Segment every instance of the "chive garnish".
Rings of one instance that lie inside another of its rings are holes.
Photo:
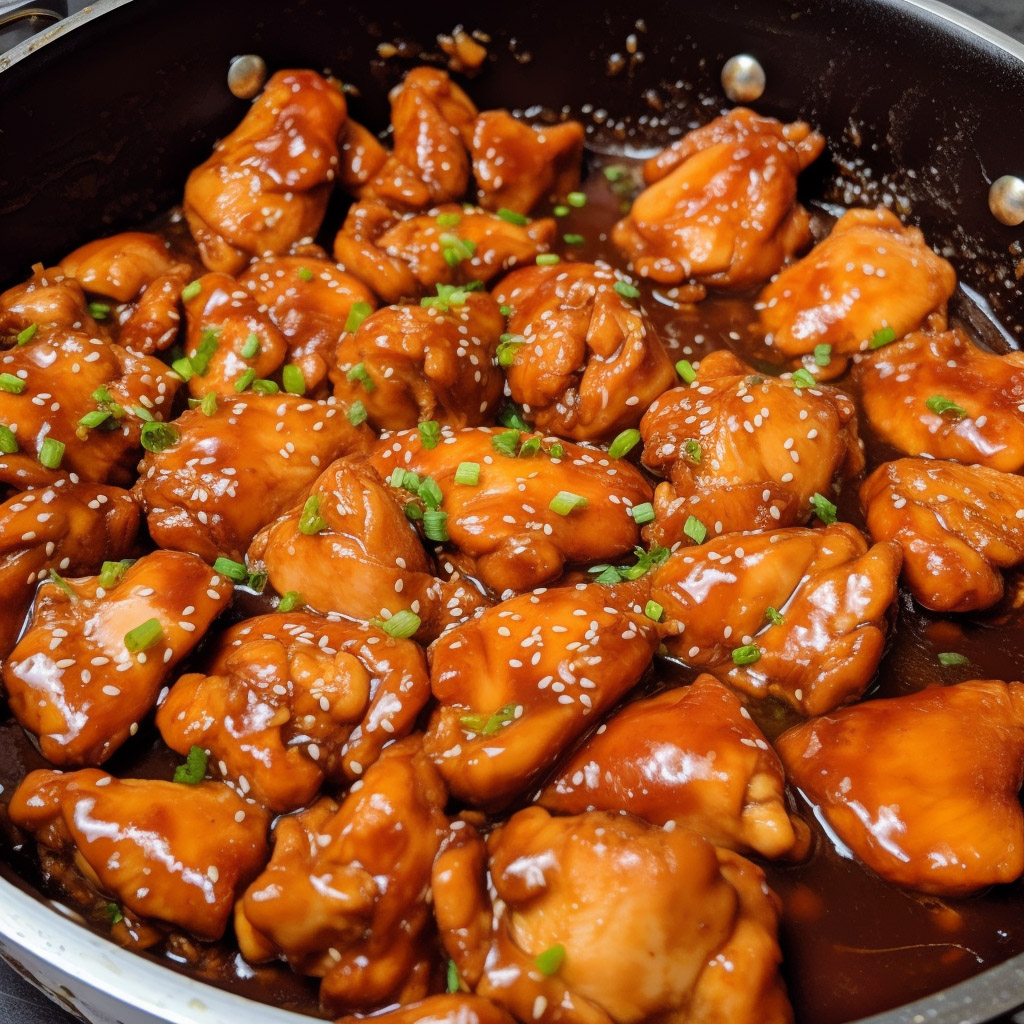
[[[208,755],[200,746],[192,745],[187,755],[185,763],[176,767],[173,777],[175,783],[193,786],[197,785],[205,779],[208,761]]]
[[[124,635],[124,644],[129,653],[138,653],[149,649],[159,643],[164,637],[162,626],[157,618],[150,618]]]

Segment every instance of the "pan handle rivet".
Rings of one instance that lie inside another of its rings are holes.
[[[227,76],[228,87],[233,95],[242,99],[250,99],[257,95],[262,88],[267,78],[267,66],[264,60],[259,55],[248,54],[235,57],[231,60]]]
[[[992,213],[998,221],[1007,226],[1017,226],[1024,222],[1024,179],[1010,175],[1004,175],[992,183],[989,192],[989,206]]]
[[[722,86],[727,97],[733,102],[746,103],[759,99],[764,93],[766,85],[766,77],[763,67],[756,58],[748,54],[739,54],[732,57],[724,64],[721,75]]]

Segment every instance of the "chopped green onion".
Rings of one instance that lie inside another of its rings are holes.
[[[702,448],[700,444],[697,440],[691,438],[684,441],[684,451],[687,457],[693,462],[698,465],[702,462]]]
[[[241,351],[241,356],[246,359],[254,358],[260,352],[260,342],[257,333],[250,333],[243,344]]]
[[[0,424],[0,453],[5,454],[13,454],[19,452],[16,436],[6,425]]]
[[[492,448],[498,453],[508,457],[515,457],[519,445],[520,433],[519,429],[510,429],[500,434],[492,436],[491,441]]]
[[[565,958],[566,952],[563,945],[558,944],[551,947],[543,952],[535,958],[535,964],[538,970],[545,976],[551,976],[557,973]]]
[[[353,304],[350,309],[344,328],[347,333],[354,333],[373,311],[371,304],[364,301],[360,301]]]
[[[245,564],[236,561],[223,556],[217,558],[213,564],[213,571],[222,575],[230,579],[235,582],[243,582],[248,576],[248,570]]]
[[[263,395],[269,395],[279,393],[280,389],[278,385],[273,381],[265,379],[255,379],[252,384],[252,389],[255,393]]]
[[[653,506],[649,501],[641,504],[633,506],[630,510],[630,514],[638,525],[643,525],[652,521],[656,518]]]
[[[505,403],[499,411],[497,418],[499,424],[508,428],[523,431],[529,431],[531,428],[524,420],[517,406],[512,403]]]
[[[128,569],[134,560],[130,559],[124,559],[119,561],[104,561],[98,576],[98,585],[105,589],[109,589],[117,585],[124,577]]]
[[[732,650],[732,659],[735,665],[742,666],[752,664],[759,660],[761,656],[761,652],[759,648],[756,644],[749,644]]]
[[[457,967],[454,960],[449,959],[447,968],[446,979],[446,989],[449,994],[460,992],[461,984]]]
[[[792,380],[795,386],[799,388],[811,388],[815,386],[817,382],[812,374],[805,369],[801,368],[792,373]]]
[[[302,281],[306,282],[313,281],[314,275],[312,271],[306,267],[300,267],[297,271],[297,275]]]
[[[65,444],[51,437],[46,437],[43,441],[38,456],[38,461],[45,467],[52,470],[58,469],[61,464],[65,450]]]
[[[663,547],[656,547],[647,552],[638,547],[633,550],[638,560],[633,566],[621,568],[618,571],[624,580],[635,580],[640,578],[652,569],[666,561],[670,555],[670,549]]]
[[[124,920],[123,914],[117,903],[113,902],[108,902],[103,909],[103,913],[109,924],[116,925]]]
[[[421,618],[410,610],[400,610],[387,620],[382,622],[376,621],[380,628],[389,635],[396,638],[403,639],[412,637],[421,628]]]
[[[164,636],[162,627],[158,619],[150,618],[124,635],[124,646],[131,653],[138,653],[149,649],[163,640]]]
[[[424,513],[422,508],[413,502],[410,502],[404,506],[404,513],[409,520],[416,521],[422,521]]]
[[[218,402],[216,392],[210,391],[204,395],[200,403],[200,408],[204,415],[209,417],[214,415],[218,410]]]
[[[656,622],[660,622],[664,614],[664,609],[662,605],[653,600],[648,600],[645,606],[644,613],[646,617]]]
[[[443,495],[439,486],[433,477],[428,476],[419,483],[416,489],[417,494],[427,509],[434,510],[438,509],[442,503],[443,499]]]
[[[967,415],[966,410],[961,406],[955,402],[940,395],[934,395],[927,399],[926,404],[927,408],[935,414],[942,415],[950,413],[952,419],[961,419]]]
[[[773,606],[769,606],[766,610],[765,614],[767,619],[774,625],[779,626],[784,623],[784,616]]]
[[[286,364],[282,369],[282,386],[287,393],[300,396],[306,394],[306,383],[303,372],[300,367],[294,364]],[[370,387],[366,390],[372,390]]]
[[[518,458],[529,458],[537,455],[541,449],[541,439],[534,436],[521,444],[518,454]]]
[[[540,266],[553,266],[560,263],[560,258],[557,254],[551,253],[543,253],[536,256],[536,264]]]
[[[560,203],[554,207],[552,212],[555,217],[566,217],[570,212],[569,207]]]
[[[436,217],[436,221],[439,227],[449,228],[457,226],[461,221],[461,214],[454,212],[441,213]]]
[[[178,442],[180,438],[178,430],[172,424],[154,421],[144,423],[140,436],[142,447],[149,452],[158,453],[170,447]]]
[[[515,720],[521,712],[521,706],[510,702],[485,719],[483,715],[475,714],[469,714],[460,717],[460,724],[472,732],[486,736],[494,735],[505,725]]]
[[[107,318],[111,312],[111,308],[109,304],[98,302],[89,302],[88,307],[90,315],[97,320],[103,320]]]
[[[564,456],[564,447],[560,442],[555,442],[549,447],[548,452],[549,457],[553,459],[562,459]]]
[[[0,388],[5,392],[13,394],[21,394],[25,388],[25,383],[21,378],[9,373],[0,373]]]
[[[194,373],[191,361],[186,357],[182,357],[173,361],[171,365],[172,370],[184,381],[187,382],[193,377]]]
[[[683,530],[684,535],[698,544],[703,544],[707,536],[707,527],[701,520],[691,514],[684,523]]]
[[[299,592],[295,591],[289,591],[282,595],[278,603],[277,610],[280,612],[290,612],[304,605],[304,600]]]
[[[308,536],[312,536],[321,532],[328,525],[320,513],[320,498],[316,495],[310,495],[306,500],[301,511],[298,528],[301,533]]]
[[[826,525],[829,525],[837,521],[837,506],[819,493],[815,492],[810,499],[810,503],[813,508],[816,515],[820,521]]]
[[[467,486],[478,486],[480,478],[480,467],[479,463],[473,462],[461,462],[457,468],[454,477],[454,483],[458,485]]]
[[[500,366],[508,368],[514,364],[516,354],[521,347],[526,343],[525,339],[521,335],[511,334],[503,334],[496,351],[497,361]]]
[[[358,400],[347,409],[347,416],[350,423],[354,426],[358,426],[365,422],[369,416],[364,403]]]
[[[16,335],[18,345],[25,345],[34,337],[38,330],[38,324],[32,323]]]
[[[964,666],[970,664],[970,659],[961,653],[955,652],[942,652],[937,655],[938,660],[942,666]]]
[[[207,373],[210,361],[219,348],[220,328],[206,328],[202,332],[200,341],[195,354],[189,358],[195,374],[203,377]]]
[[[500,208],[497,212],[498,217],[507,222],[515,225],[522,226],[529,223],[529,218],[518,212],[505,208]]]
[[[630,428],[621,432],[613,441],[608,450],[609,456],[616,459],[621,458],[628,454],[641,440],[641,435],[638,429]]]
[[[592,573],[598,573],[594,582],[604,584],[615,584],[621,582],[623,578],[619,571],[616,567],[608,565],[595,566],[588,571]]]
[[[693,383],[696,379],[697,374],[689,360],[684,359],[678,361],[675,365],[676,373],[688,384]]]
[[[259,571],[250,573],[245,582],[246,587],[255,593],[260,594],[263,592],[269,579],[268,573],[264,571]]]
[[[433,450],[439,445],[441,430],[439,423],[433,420],[420,422],[417,427],[420,441],[422,448],[429,450]]]
[[[570,207],[581,208],[585,206],[587,202],[587,198],[584,192],[575,191],[569,193],[566,197],[566,201]]]
[[[869,349],[877,349],[885,346],[894,341],[896,337],[895,330],[890,326],[886,326],[874,332],[869,342]]]
[[[580,234],[563,234],[563,240],[566,245],[573,246],[581,246],[585,244],[585,237]]]
[[[603,168],[602,172],[606,180],[613,183],[623,180],[628,174],[627,168],[621,165],[610,165]]]
[[[463,260],[470,259],[475,255],[477,247],[473,241],[460,238],[456,235],[449,233],[444,233],[439,236],[439,240],[443,257],[448,266],[453,268],[459,265]]]
[[[134,405],[130,408],[136,417],[145,422],[153,422],[155,418],[149,410],[140,405]]]
[[[625,298],[632,299],[639,297],[640,291],[634,285],[627,281],[623,280],[617,280],[613,286],[614,290],[621,296]]]
[[[507,318],[512,314],[512,307],[508,304],[502,304],[499,308],[499,313],[503,316]]]
[[[250,367],[240,376],[236,380],[233,385],[235,392],[240,394],[246,391],[255,379],[255,370]]]
[[[200,746],[192,745],[187,755],[185,763],[176,767],[173,777],[175,783],[193,786],[197,785],[203,781],[207,772],[208,755]]]
[[[577,509],[584,509],[588,506],[588,502],[586,498],[580,495],[567,491],[560,491],[549,503],[549,509],[562,516],[566,516]]]
[[[78,424],[83,427],[91,429],[99,426],[111,418],[111,412],[107,409],[98,409],[90,412],[84,415],[79,419]]]
[[[815,362],[818,366],[823,368],[829,366],[831,361],[832,346],[829,344],[819,344],[814,347],[813,354]]]
[[[351,382],[358,381],[368,393],[372,393],[376,389],[376,385],[370,376],[364,364],[360,362],[347,371],[346,375],[346,379]]]
[[[201,291],[201,281],[195,280],[186,285],[181,292],[181,299],[187,302],[197,297]]]
[[[429,540],[440,543],[446,542],[450,539],[447,529],[448,513],[437,509],[429,509],[424,512],[423,521],[423,533]]]
[[[62,576],[57,573],[57,571],[51,568],[49,571],[49,577],[52,582],[71,599],[76,601],[76,595],[74,591]]]

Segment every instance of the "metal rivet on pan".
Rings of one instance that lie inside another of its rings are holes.
[[[766,79],[764,69],[756,58],[748,54],[739,54],[730,58],[723,67],[721,75],[722,86],[727,97],[734,102],[751,102],[760,98],[765,91]]]
[[[267,65],[261,56],[251,54],[234,57],[230,64],[227,77],[228,86],[233,95],[239,98],[246,99],[253,98],[262,89],[267,77]]]
[[[1003,225],[1016,226],[1024,222],[1024,179],[1011,175],[1004,175],[992,183],[989,193],[989,206],[992,213]]]

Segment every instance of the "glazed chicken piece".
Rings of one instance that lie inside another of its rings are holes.
[[[777,756],[734,693],[710,675],[700,675],[692,685],[628,704],[576,750],[541,794],[537,802],[557,814],[577,814],[588,810],[625,811],[659,826],[669,822],[693,830],[714,844],[741,852],[752,851],[768,858],[803,854],[809,837],[805,825],[787,814],[784,772]]]
[[[143,232],[126,232],[90,242],[73,251],[60,262],[60,268],[67,279],[75,281],[88,293],[111,299],[118,303],[126,303],[135,298],[151,283],[171,269],[176,262],[170,254],[167,243],[157,235]]]
[[[735,688],[754,697],[776,696],[806,715],[821,714],[859,697],[868,685],[883,654],[888,610],[896,599],[901,557],[899,545],[888,541],[870,547],[851,524],[837,523],[822,529],[795,528],[720,537],[694,548],[679,549],[651,574],[651,598],[664,607],[668,651],[693,666],[704,668]]]
[[[252,257],[285,252],[293,243],[316,234],[323,218],[339,161],[337,139],[346,119],[346,104],[340,89],[310,70],[286,70],[275,73],[236,129],[217,144],[211,157],[190,174],[185,186],[184,211],[204,264],[209,270],[231,274],[241,271]]]
[[[174,422],[180,440],[157,453],[146,453],[141,466],[141,474],[133,492],[146,514],[150,536],[159,547],[195,552],[211,563],[221,554],[239,560],[260,528],[290,508],[329,463],[346,452],[364,450],[372,436],[367,427],[353,427],[341,408],[332,401],[318,402],[287,394],[263,395],[248,393],[220,402],[209,413],[200,407],[186,411]]]
[[[456,575],[447,581],[437,578],[432,560],[393,494],[375,470],[360,457],[338,459],[318,477],[300,503],[256,535],[248,553],[250,564],[264,569],[277,592],[299,591],[308,605],[322,612],[335,612],[363,620],[386,619],[409,610],[420,620],[414,634],[424,642],[437,636],[446,626],[460,621],[487,603],[476,589]]]
[[[375,179],[389,157],[389,153],[375,135],[367,128],[349,117],[342,129],[339,138],[339,166],[337,176],[338,186],[358,197],[362,195],[364,188]]]
[[[636,302],[616,290],[618,280],[609,267],[583,263],[525,267],[505,277],[494,294],[498,302],[512,307],[507,329],[513,336],[507,375],[511,397],[535,423],[536,429],[579,440],[609,439],[625,428],[636,427],[650,402],[677,383],[677,375],[653,325]]]
[[[651,662],[659,638],[653,621],[644,615],[645,588],[638,582],[613,588],[595,584],[541,591],[504,602],[443,635],[430,649],[431,687],[437,702],[423,744],[455,796],[475,806],[499,808],[524,792],[560,759],[573,742],[588,730],[638,682]]]
[[[118,343],[135,352],[150,354],[170,348],[177,340],[181,323],[181,293],[192,277],[191,266],[180,262],[146,286],[136,300],[121,308],[118,314],[118,325],[114,328]]]
[[[388,306],[367,318],[354,333],[346,334],[338,347],[331,370],[335,396],[349,404],[362,400],[373,428],[402,431],[428,419],[456,427],[477,426],[493,419],[503,393],[504,379],[495,357],[505,323],[496,300],[484,292],[442,289],[431,306]]]
[[[802,121],[786,124],[739,107],[684,136],[644,165],[644,181],[649,187],[636,198],[629,214],[615,226],[612,236],[614,243],[632,262],[639,275],[667,285],[693,281],[720,288],[742,289],[767,279],[811,241],[810,216],[797,199],[797,176],[820,155],[826,140]]]
[[[650,487],[637,469],[624,460],[608,459],[604,453],[559,440],[492,428],[456,430],[443,428],[436,448],[425,448],[417,431],[402,432],[379,442],[371,461],[380,474],[394,481],[396,469],[433,479],[441,490],[452,563],[500,594],[522,592],[557,579],[566,565],[609,561],[630,553],[639,542],[639,529],[629,510],[652,499]],[[479,467],[479,479],[476,485],[454,482],[461,463]],[[570,504],[558,505],[559,495]]]
[[[0,481],[15,484],[23,468],[40,464],[50,470],[62,470],[86,481],[128,486],[134,478],[135,461],[149,432],[148,421],[158,421],[169,415],[179,380],[160,360],[131,352],[78,331],[55,329],[40,333],[0,356],[0,372],[7,383],[0,392],[0,420],[12,433],[0,456]]]
[[[41,753],[54,765],[99,765],[109,758],[138,728],[138,724],[154,706],[161,687],[177,665],[203,637],[210,624],[231,600],[233,585],[193,555],[157,549],[116,574],[67,579],[57,577],[43,582],[37,593],[29,626],[2,667],[7,700],[19,723],[37,737]]]
[[[14,647],[35,594],[37,581],[46,578],[51,569],[69,577],[99,573],[105,561],[117,561],[132,553],[140,521],[140,510],[127,491],[99,485],[65,483],[18,494],[0,506],[0,602],[5,610],[0,622],[0,658],[6,659]]]
[[[362,303],[375,309],[377,300],[363,284],[328,260],[304,255],[266,257],[255,262],[238,280],[238,285],[248,290],[283,336],[288,348],[288,362],[298,366],[309,391],[317,389],[325,380],[339,340],[344,333],[347,320],[355,304]]]
[[[413,641],[397,639],[367,624],[331,621],[308,613],[294,612],[257,616],[227,630],[220,637],[204,672],[182,675],[157,712],[156,723],[166,744],[185,756],[193,745],[203,748],[229,784],[275,812],[289,811],[310,804],[326,778],[334,782],[353,781],[375,762],[385,746],[410,733],[431,692],[424,653]]]
[[[390,746],[340,804],[326,796],[304,812],[279,819],[273,834],[274,849],[270,863],[246,892],[236,909],[235,924],[242,954],[253,964],[281,956],[299,973],[321,978],[320,1002],[332,1014],[375,1009],[425,998],[437,954],[428,900],[431,868],[447,828],[445,788],[415,735]]]
[[[766,529],[805,522],[812,513],[812,495],[830,495],[833,479],[855,477],[864,467],[863,449],[858,437],[855,405],[845,393],[827,386],[803,387],[790,378],[763,377],[724,349],[702,358],[695,383],[668,392],[653,402],[640,423],[645,467],[670,479],[656,488],[654,504],[657,519],[645,528],[645,537],[653,544],[669,546],[684,540],[684,528],[691,515],[701,521],[711,535],[741,530]]]
[[[374,1024],[515,1024],[514,1018],[493,1002],[479,997],[459,993],[432,996],[396,1009],[373,1015]],[[366,1019],[362,1016],[348,1016],[338,1019],[334,1024],[355,1024]]]
[[[503,208],[526,215],[542,200],[563,196],[576,189],[579,184],[585,132],[582,123],[571,121],[535,128],[521,122],[502,109],[480,113],[473,126],[471,150],[479,204],[485,209],[496,211]]]
[[[7,335],[5,344],[14,345],[19,334],[24,331],[46,333],[51,329],[57,328],[69,331],[80,331],[94,338],[106,338],[106,333],[90,313],[88,301],[80,285],[66,276],[60,268],[45,269],[37,264],[30,279],[0,294],[0,335]]]
[[[492,832],[485,845],[469,827],[454,831],[434,867],[433,892],[442,941],[468,988],[506,1008],[520,1021],[559,1024],[784,1024],[793,1018],[779,973],[778,900],[765,884],[763,871],[734,852],[718,849],[688,829],[664,830],[629,816],[598,811],[555,819],[540,807],[529,807]]]
[[[937,334],[917,333],[884,348],[858,365],[854,375],[862,394],[863,409],[872,430],[884,441],[904,453],[981,465],[1003,472],[1019,472],[1024,466],[1024,353],[1014,351],[1002,356],[981,349],[958,330]]]
[[[494,214],[453,204],[438,207],[421,215],[398,218],[378,202],[353,205],[334,243],[334,255],[347,271],[361,280],[388,304],[425,294],[439,284],[465,284],[475,281],[487,282],[513,267],[534,262],[537,255],[550,251],[557,230],[553,218],[533,220],[524,225],[514,224]]]
[[[924,459],[903,459],[879,466],[859,488],[869,531],[874,539],[898,542],[903,552],[903,579],[917,601],[929,609],[945,612],[980,611],[995,604],[1003,597],[1004,585],[1001,569],[1009,569],[1024,560],[1024,478],[979,466],[964,466],[957,463]]]
[[[880,208],[876,210],[851,210],[838,219],[829,236],[805,257],[783,271],[759,295],[760,322],[768,340],[783,356],[796,357],[812,353],[817,345],[828,344],[835,355],[849,355],[869,348],[873,339],[890,334],[897,339],[927,324],[944,330],[946,305],[956,286],[956,273],[948,262],[931,251],[919,229],[904,226],[893,212]]]
[[[793,728],[775,742],[790,779],[821,812],[837,836],[857,858],[887,881],[936,895],[963,896],[993,884],[1012,882],[1024,872],[1024,818],[1018,796],[1024,776],[1024,684],[974,680],[949,687],[934,686],[910,695],[865,702]]]
[[[268,814],[260,808],[244,801],[225,785],[206,781],[193,786],[157,780],[119,779],[91,767],[67,774],[46,770],[33,771],[20,785],[9,804],[13,823],[32,834],[43,849],[69,854],[80,873],[99,891],[138,916],[181,929],[209,942],[222,937],[237,896],[266,863]]]

